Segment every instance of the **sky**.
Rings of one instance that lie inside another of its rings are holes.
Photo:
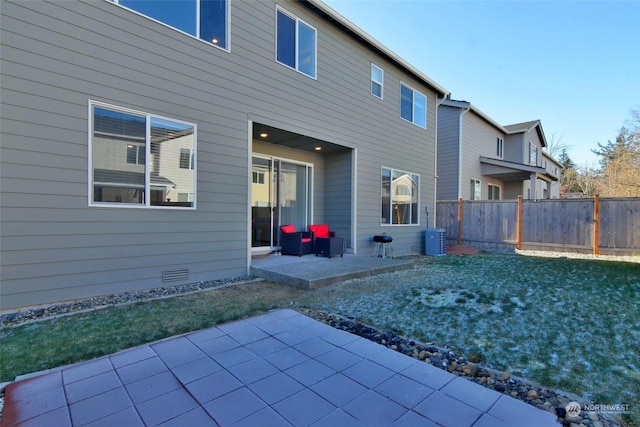
[[[563,1],[547,0],[529,1],[509,0],[495,1],[473,0],[323,0],[326,4],[450,92],[453,99],[467,101],[499,123],[505,125],[540,119],[547,141],[558,141],[567,147],[569,156],[577,165],[597,166],[598,158],[591,150],[616,138],[619,130],[630,117],[631,108],[640,108],[640,1]]]

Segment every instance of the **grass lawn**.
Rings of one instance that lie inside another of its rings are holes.
[[[8,381],[20,374],[88,359],[154,340],[280,307],[309,307],[354,317],[379,328],[395,330],[406,337],[450,347],[464,354],[479,356],[482,364],[529,378],[551,388],[558,388],[588,397],[598,404],[628,404],[631,411],[627,421],[640,426],[640,264],[570,259],[551,259],[498,255],[450,256],[439,258],[425,258],[418,261],[412,270],[355,280],[311,291],[301,291],[263,282],[235,286],[193,295],[120,307],[0,330],[0,381]]]

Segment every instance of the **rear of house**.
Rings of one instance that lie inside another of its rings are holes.
[[[278,225],[292,223],[301,230],[313,223],[327,223],[346,240],[348,252],[370,254],[373,234],[392,233],[396,254],[421,252],[421,230],[434,224],[424,213],[435,206],[436,105],[449,93],[320,2],[280,1],[241,2],[192,0],[173,10],[172,2],[100,1],[3,1],[1,13],[2,96],[1,310],[168,285],[247,275],[253,255],[278,249]]]

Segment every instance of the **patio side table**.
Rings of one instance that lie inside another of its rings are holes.
[[[316,238],[316,242],[315,251],[317,257],[319,255],[331,258],[331,257],[341,255],[339,256],[343,257],[344,247],[344,238],[340,237],[331,237],[327,238]]]

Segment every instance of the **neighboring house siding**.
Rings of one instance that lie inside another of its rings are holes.
[[[523,183],[519,181],[512,182],[506,182],[504,188],[503,195],[502,199],[516,199],[520,196],[523,196]]]
[[[556,160],[551,157],[548,153],[544,152],[543,155],[543,167],[552,175],[559,179],[555,181],[547,183],[547,192],[548,190],[547,198],[554,199],[560,198],[560,178],[562,167]]]
[[[480,156],[495,157],[495,142],[496,138],[499,134],[495,129],[473,111],[468,111],[463,117],[462,175],[461,184],[461,197],[466,200],[470,199],[471,192],[470,187],[470,183],[473,178],[481,181],[481,199],[488,199],[487,179],[482,174]]]
[[[459,160],[459,121],[460,109],[454,107],[440,106],[438,112],[438,160],[437,200],[454,200],[458,198],[458,188],[457,184],[458,180]]]
[[[339,221],[337,231],[357,236],[351,246],[363,254],[372,249],[371,236],[385,231],[393,235],[396,254],[419,252],[425,223],[424,206],[434,212],[435,126],[436,92],[345,35],[301,5],[287,1],[280,4],[318,30],[317,81],[275,62],[275,2],[231,2],[230,52],[223,51],[105,1],[53,2],[3,2],[2,7],[2,265],[2,309],[159,286],[163,270],[189,269],[188,283],[244,275],[250,261],[248,243],[249,120],[264,123],[347,147],[351,153],[313,160],[315,193],[332,191],[323,201],[349,209],[340,216],[354,215],[348,198],[354,187],[338,184],[341,178],[355,176],[357,227]],[[197,210],[88,207],[88,100],[97,101],[197,124]],[[380,225],[380,173],[382,165],[421,175],[420,225],[387,227]],[[427,96],[427,129],[423,129],[399,118],[400,80]],[[374,99],[370,93],[370,62],[385,69],[384,100]],[[333,220],[333,206],[314,200],[314,221]],[[287,149],[287,157],[306,156]],[[358,162],[350,163],[354,152]]]
[[[535,149],[536,155],[535,166],[543,166],[542,155],[542,143],[537,133],[535,128],[534,128],[523,134],[523,156],[524,154],[523,163],[530,165],[534,165],[535,164],[530,162],[531,158],[531,148]],[[535,180],[533,184],[529,180],[523,182],[523,198],[540,199],[544,197],[544,188],[546,188],[547,183],[541,180]]]
[[[522,132],[518,134],[507,135],[505,139],[504,152],[504,160],[519,163],[524,163],[526,154],[524,145],[525,143]]]

